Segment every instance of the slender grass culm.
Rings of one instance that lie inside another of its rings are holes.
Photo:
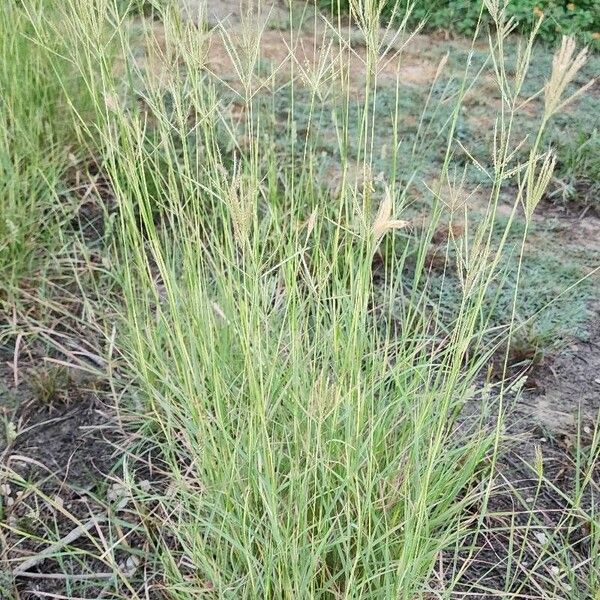
[[[477,84],[480,68],[472,63],[475,41],[465,62],[463,78],[443,87],[446,57],[430,80],[431,90],[418,116],[413,143],[405,143],[403,60],[416,36],[403,23],[382,28],[377,0],[351,0],[352,26],[293,9],[283,33],[285,52],[267,65],[260,55],[267,30],[250,11],[237,29],[182,18],[175,5],[156,5],[156,20],[132,20],[122,2],[78,0],[48,3],[45,20],[35,0],[22,0],[35,22],[30,37],[43,49],[58,35],[65,41],[57,60],[69,63],[69,76],[59,69],[54,72],[67,99],[73,69],[88,90],[93,118],[71,101],[72,120],[105,171],[118,209],[110,272],[119,293],[106,300],[116,323],[115,345],[121,358],[112,385],[123,390],[121,409],[135,414],[140,443],[126,460],[137,513],[148,544],[147,579],[167,598],[294,599],[325,598],[384,599],[446,597],[433,575],[445,552],[468,545],[482,522],[502,441],[505,393],[514,392],[506,376],[497,384],[485,377],[492,354],[509,342],[515,328],[515,304],[503,327],[490,325],[493,295],[504,284],[506,255],[520,253],[527,239],[512,231],[513,220],[524,210],[528,222],[552,174],[554,159],[544,145],[544,131],[567,97],[565,89],[585,59],[565,40],[546,89],[546,110],[536,137],[519,137],[514,118],[531,100],[523,95],[536,32],[523,45],[515,71],[507,68],[504,45],[512,28],[499,2],[484,3],[494,22],[488,58],[502,96],[494,120],[493,154],[476,158],[457,132],[465,95]],[[429,247],[439,227],[460,225],[466,233],[448,238],[441,287],[431,287]],[[465,179],[467,169],[485,173],[483,213],[474,219]],[[136,484],[134,455],[148,451],[160,475],[150,488]],[[450,318],[440,309],[451,270],[460,288],[460,302]],[[327,181],[322,135],[326,129],[333,140],[336,186]],[[498,233],[500,197],[512,189],[513,209]],[[389,133],[382,141],[378,126],[384,77]],[[433,141],[440,148],[433,178],[424,149]],[[463,409],[477,401],[481,414],[466,416]],[[314,27],[311,49],[302,36],[306,26]],[[466,166],[457,164],[456,155],[469,156]]]

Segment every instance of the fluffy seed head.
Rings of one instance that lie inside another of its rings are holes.
[[[560,48],[556,52],[553,59],[552,70],[551,76],[544,89],[545,95],[545,117],[549,118],[590,87],[594,83],[594,79],[590,81],[565,100],[561,100],[567,87],[575,78],[577,74],[584,65],[587,59],[587,48],[583,49],[575,56],[576,43],[572,37],[563,36]]]
[[[389,189],[386,189],[385,195],[372,226],[372,231],[376,247],[384,236],[389,230],[405,228],[409,225],[409,221],[396,219],[392,219],[393,201],[391,193]]]

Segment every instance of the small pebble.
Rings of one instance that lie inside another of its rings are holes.
[[[139,482],[139,486],[142,491],[146,492],[150,491],[151,487],[151,483],[147,480],[144,480]]]
[[[135,556],[131,556],[126,560],[124,569],[128,575],[130,575],[134,573],[140,563],[140,561],[139,557]]]
[[[536,532],[535,535],[536,539],[538,540],[540,544],[546,544],[548,541],[548,539],[546,535],[542,532]]]
[[[107,493],[107,499],[110,501],[115,501],[127,495],[127,491],[120,483],[114,483],[109,489]]]

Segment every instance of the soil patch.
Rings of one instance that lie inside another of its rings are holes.
[[[432,585],[437,589],[452,581],[455,597],[475,597],[487,600],[500,597],[539,598],[593,597],[593,587],[598,567],[593,557],[597,551],[596,516],[600,508],[599,488],[600,468],[598,441],[595,437],[600,409],[600,305],[595,305],[593,318],[589,323],[589,339],[569,344],[551,360],[547,359],[531,373],[521,394],[516,396],[508,410],[504,425],[505,434],[508,440],[495,468],[488,501],[473,509],[470,518],[481,522],[480,532],[467,537],[458,552],[449,552],[440,557],[441,570]],[[468,407],[469,411],[477,411],[477,407]]]
[[[596,305],[593,318],[588,323],[587,340],[579,340],[570,344],[550,362],[541,365],[534,374],[533,380],[537,388],[536,392],[528,393],[519,407],[519,412],[525,420],[535,420],[539,426],[561,434],[574,433],[574,429],[580,420],[593,421],[597,418],[600,408],[600,305]]]
[[[116,461],[115,444],[122,435],[111,410],[100,400],[104,391],[99,382],[62,371],[41,376],[38,370],[20,364],[19,385],[15,386],[11,353],[3,352],[0,367],[0,408],[4,425],[0,447],[0,500],[2,508],[2,519],[0,523],[0,543],[2,554],[0,569],[0,597],[7,600],[40,598],[39,592],[61,594],[65,597],[74,597],[75,589],[85,583],[87,598],[100,597],[101,589],[95,586],[93,574],[106,571],[106,564],[91,557],[98,555],[98,542],[93,539],[101,533],[99,522],[106,511],[102,501],[110,484],[110,473]],[[89,531],[82,532],[64,547],[59,541],[75,533],[82,524],[91,523]],[[19,570],[26,573],[14,576]]]

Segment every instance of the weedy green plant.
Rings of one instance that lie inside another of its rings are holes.
[[[595,127],[588,130],[580,129],[574,139],[560,138],[558,145],[559,160],[554,180],[548,195],[549,200],[567,208],[575,207],[581,211],[588,210],[596,211],[600,210],[598,199],[600,195],[600,134]]]
[[[69,374],[64,366],[53,365],[45,368],[39,368],[29,373],[30,383],[37,399],[43,404],[52,404],[56,402],[61,402],[61,398],[69,384]]]
[[[573,35],[596,48],[600,48],[600,10],[595,0],[581,0],[574,2],[563,0],[508,0],[502,3],[506,6],[507,16],[513,19],[514,29],[526,34],[534,28],[539,18],[544,18],[538,33],[540,39],[551,42],[564,35]],[[485,2],[469,0],[436,0],[432,2],[426,2],[422,0],[381,0],[377,4],[382,19],[386,21],[403,18],[408,15],[409,22],[412,26],[424,20],[429,28],[471,36],[481,23],[482,17],[484,22],[493,26],[494,22],[485,11]],[[319,0],[319,5],[337,12],[350,10],[352,2],[348,0]]]
[[[352,3],[363,48],[327,21],[315,60],[299,60],[294,50],[303,41],[290,16],[289,52],[274,72],[265,74],[260,58],[262,31],[248,13],[238,31],[221,26],[209,37],[170,8],[163,9],[160,35],[146,22],[143,57],[134,51],[121,6],[108,0],[69,0],[55,6],[60,18],[43,22],[34,33],[42,47],[61,32],[67,41],[64,55],[95,101],[93,122],[74,112],[84,136],[95,139],[119,209],[113,264],[122,297],[112,307],[118,318],[119,375],[138,392],[141,436],[160,460],[162,479],[152,488],[133,485],[136,509],[154,553],[147,567],[160,571],[160,588],[171,597],[268,598],[411,598],[424,593],[442,551],[460,545],[471,532],[464,519],[470,509],[476,530],[493,489],[488,477],[497,459],[507,386],[488,386],[481,375],[495,348],[515,334],[516,300],[512,299],[505,324],[489,344],[490,312],[486,299],[491,285],[502,286],[505,253],[523,249],[531,217],[550,180],[556,158],[542,147],[543,134],[555,112],[566,104],[565,89],[586,57],[564,40],[545,91],[546,107],[536,139],[519,139],[514,117],[529,101],[522,94],[536,32],[520,50],[516,73],[505,68],[504,43],[512,28],[498,3],[487,2],[495,27],[489,53],[504,100],[496,121],[493,156],[475,159],[455,134],[462,102],[474,77],[469,60],[438,139],[445,149],[436,185],[429,188],[427,223],[419,228],[409,210],[416,180],[425,177],[419,148],[428,142],[426,117],[421,118],[412,151],[401,144],[402,57],[413,36],[406,28],[380,30],[380,6],[374,1]],[[440,222],[461,220],[467,234],[448,243],[460,285],[459,307],[452,319],[444,320],[437,311],[446,288],[428,285],[427,251]],[[397,61],[388,164],[380,175],[374,173],[376,104],[383,61]],[[318,129],[317,107],[325,103],[336,128],[340,181],[334,192],[316,178],[321,152],[312,132]],[[471,219],[464,182],[452,161],[459,149],[473,159],[467,168],[483,170],[489,182],[484,218]],[[493,403],[499,419],[491,426],[483,418],[458,424],[464,406],[474,400]],[[220,79],[207,62],[208,43],[219,44],[235,76]],[[500,194],[516,179],[513,209],[500,237],[496,234]],[[311,96],[307,128],[299,133],[293,110],[300,90]],[[349,73],[358,67],[364,74],[360,102],[349,123],[352,92]],[[222,100],[224,89],[234,94],[243,115],[241,136]],[[286,90],[290,107],[283,120],[273,109],[273,92]],[[395,173],[402,152],[413,153],[401,187]],[[522,210],[527,216],[522,238],[513,239],[510,225]],[[386,260],[375,281],[374,258],[384,244]],[[128,578],[113,564],[121,582]]]

